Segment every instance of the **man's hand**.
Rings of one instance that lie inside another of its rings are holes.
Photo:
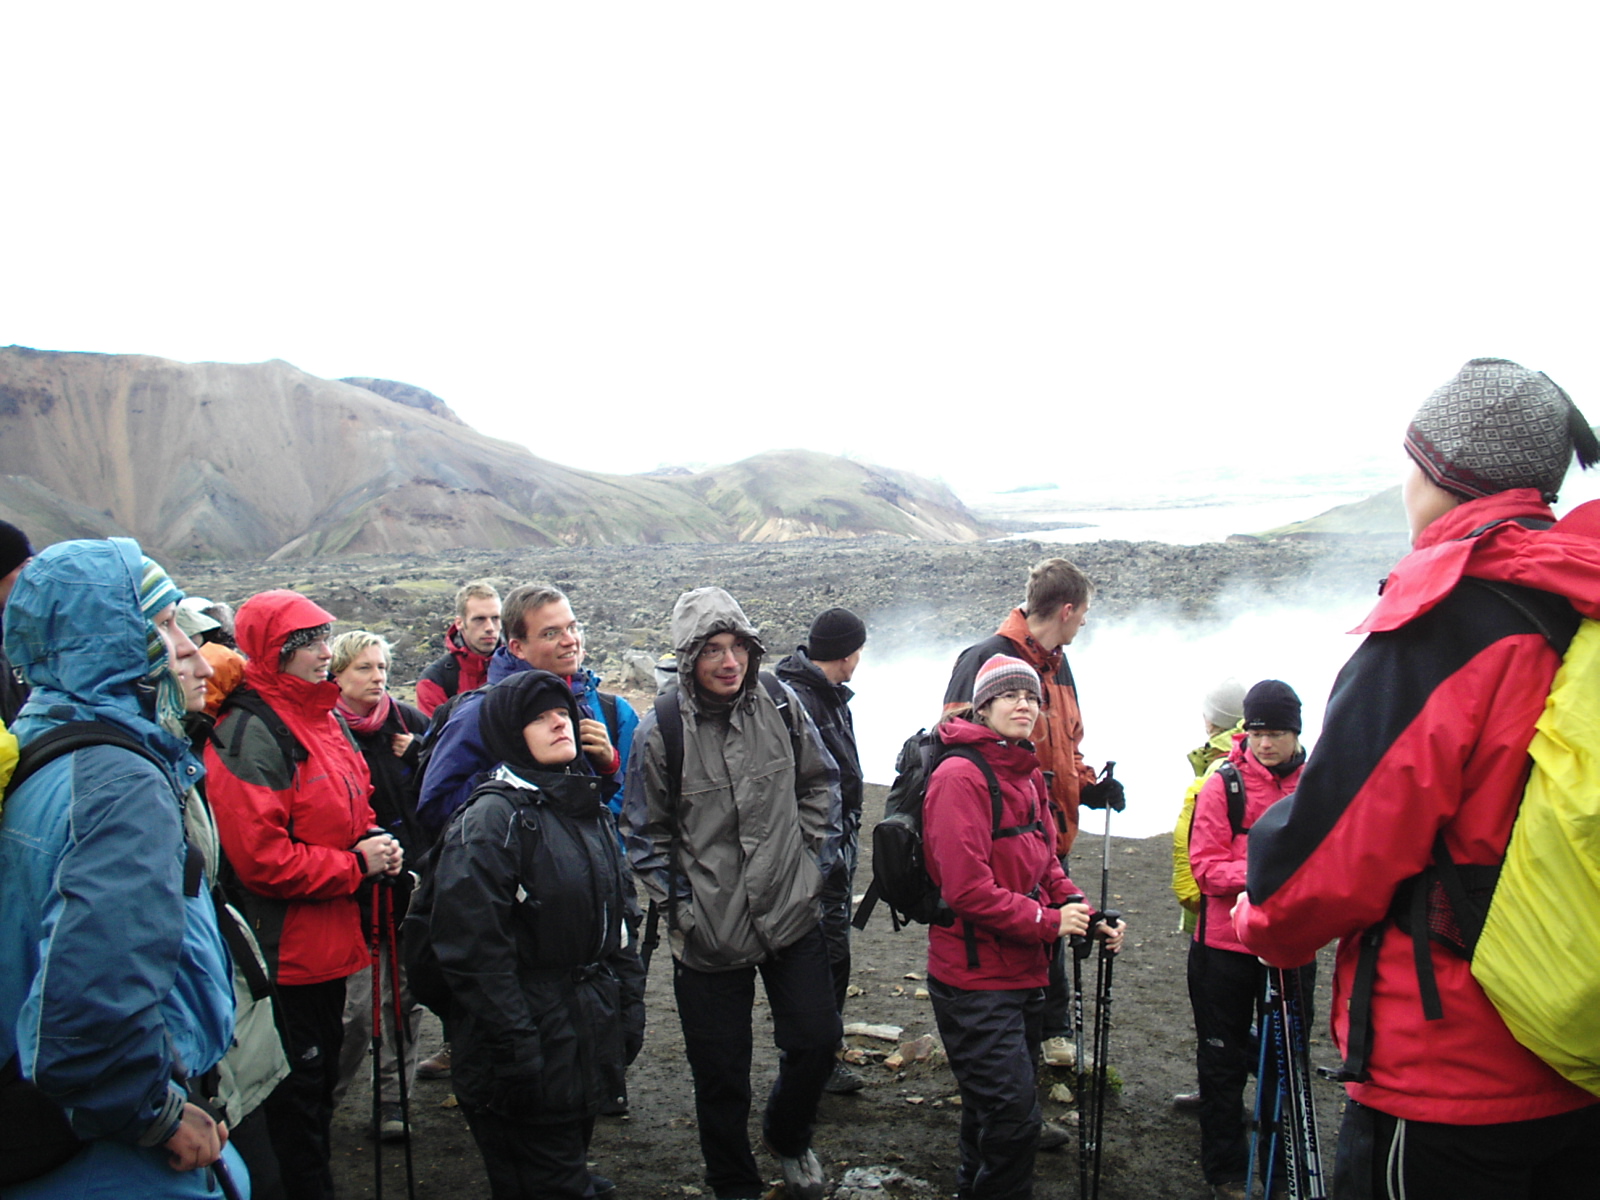
[[[195,1104],[189,1102],[184,1106],[176,1132],[163,1144],[169,1152],[169,1162],[175,1171],[188,1171],[210,1166],[218,1160],[228,1140],[228,1132],[225,1124],[216,1121]]]
[[[579,732],[581,748],[602,773],[609,773],[615,766],[616,754],[603,721],[589,718],[579,720]]]

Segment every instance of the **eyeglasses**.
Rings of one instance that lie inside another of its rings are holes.
[[[728,645],[717,645],[709,642],[702,647],[696,656],[699,662],[720,662],[729,652],[739,661],[745,661],[750,657],[751,649],[749,642],[743,639],[737,639]]]
[[[1294,731],[1284,730],[1251,729],[1246,731],[1247,738],[1253,738],[1265,740],[1277,740],[1295,736]]]
[[[1036,707],[1041,706],[1041,698],[1031,692],[1020,690],[1013,690],[1000,693],[994,698],[1016,706],[1026,704]]]
[[[583,627],[580,623],[574,622],[562,627],[549,627],[539,630],[536,636],[538,640],[548,643],[552,643],[566,637],[581,638],[583,631]]]

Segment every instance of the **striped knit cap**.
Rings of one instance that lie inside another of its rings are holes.
[[[1405,435],[1405,450],[1435,485],[1468,500],[1518,488],[1535,488],[1547,502],[1554,502],[1575,452],[1585,469],[1600,458],[1600,443],[1566,393],[1547,376],[1506,360],[1485,358],[1470,360],[1452,380],[1434,392],[1416,413]]]
[[[167,648],[154,626],[154,619],[164,608],[182,601],[184,594],[173,582],[165,569],[147,556],[143,556],[139,595],[140,607],[147,624],[147,653],[152,675],[166,668]]]
[[[155,690],[155,719],[165,728],[176,733],[185,710],[185,699],[181,687],[169,661],[167,645],[155,628],[154,618],[166,608],[181,601],[184,596],[164,569],[147,556],[143,556],[139,593],[140,608],[146,622],[148,667],[145,678]]]
[[[1031,665],[1018,658],[997,654],[985,661],[977,673],[974,684],[973,708],[980,711],[986,703],[1005,692],[1015,690],[1027,691],[1037,698],[1041,698],[1041,688],[1038,674]]]

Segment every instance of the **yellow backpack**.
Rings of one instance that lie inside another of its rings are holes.
[[[1584,619],[1563,658],[1530,747],[1533,766],[1483,928],[1472,957],[1472,971],[1517,1040],[1576,1085],[1600,1096],[1600,621]]]

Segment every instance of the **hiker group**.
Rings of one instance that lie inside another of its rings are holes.
[[[9,1196],[331,1196],[333,1107],[371,1055],[374,1146],[408,1140],[411,1080],[448,1073],[496,1199],[620,1195],[589,1154],[597,1117],[628,1110],[627,1068],[643,1047],[646,973],[671,971],[708,1191],[722,1200],[769,1194],[751,1136],[756,981],[760,978],[780,1059],[760,1114],[759,1139],[790,1197],[821,1200],[831,1183],[814,1135],[823,1092],[860,1092],[865,1082],[841,1056],[853,932],[881,901],[895,920],[927,924],[927,992],[961,1100],[954,1181],[962,1198],[1031,1197],[1037,1152],[1074,1139],[1041,1115],[1040,1070],[1074,1070],[1080,1196],[1099,1194],[1114,978],[1127,924],[1109,906],[1109,835],[1095,897],[1067,871],[1084,811],[1124,808],[1114,769],[1084,762],[1078,692],[1064,652],[1086,624],[1094,590],[1071,561],[1048,558],[1031,569],[1022,603],[954,661],[945,695],[906,703],[938,721],[907,741],[856,909],[864,784],[849,701],[869,628],[845,607],[817,614],[805,643],[769,670],[761,631],[721,587],[684,591],[670,611],[672,662],[642,716],[584,668],[584,630],[566,594],[547,585],[463,587],[442,655],[421,674],[415,708],[390,694],[391,646],[290,590],[263,591],[233,609],[184,592],[129,539],[59,542],[35,554],[22,531],[0,522],[4,806],[0,820],[0,1187]],[[1600,852],[1532,811],[1596,805],[1564,719],[1596,694],[1585,667],[1600,606],[1600,505],[1555,520],[1549,507],[1572,459],[1600,460],[1600,445],[1567,396],[1543,374],[1476,359],[1423,404],[1405,434],[1413,551],[1392,571],[1307,755],[1299,695],[1283,680],[1219,684],[1202,703],[1206,734],[1175,836],[1174,887],[1185,913],[1196,1051],[1201,1171],[1212,1194],[1364,1197],[1590,1196],[1600,1130],[1592,895],[1574,881]],[[1331,1021],[1348,1095],[1329,1186],[1317,1140],[1309,1044],[1317,950],[1338,940]],[[1499,968],[1530,942],[1570,956],[1537,982],[1567,1005],[1553,1020],[1522,1012],[1528,967]],[[1543,870],[1561,904],[1526,899],[1519,841],[1544,837],[1573,852],[1576,867]],[[423,1005],[442,1018],[447,1043],[424,1061],[417,1042]]]

